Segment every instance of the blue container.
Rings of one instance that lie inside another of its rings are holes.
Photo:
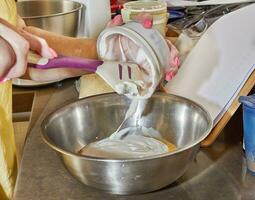
[[[247,163],[247,167],[249,171],[251,171],[255,176],[255,94],[248,96],[241,96],[239,99],[243,106],[243,122],[244,134],[245,148],[245,152]]]

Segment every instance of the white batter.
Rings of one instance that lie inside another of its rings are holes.
[[[97,157],[108,158],[118,159],[129,158],[141,158],[160,154],[169,152],[169,146],[160,139],[160,133],[153,129],[149,129],[144,127],[131,127],[123,129],[119,132],[118,137],[113,138],[109,137],[99,141],[90,144],[83,148],[80,152],[81,154],[86,155]],[[155,135],[157,138],[159,139],[155,139]]]

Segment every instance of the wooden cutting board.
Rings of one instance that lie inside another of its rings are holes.
[[[102,78],[95,74],[89,74],[82,76],[80,79],[80,89],[79,98],[84,98],[90,96],[101,94],[110,93],[115,91],[102,79]]]

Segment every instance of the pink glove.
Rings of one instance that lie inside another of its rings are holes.
[[[151,15],[147,13],[142,13],[138,14],[135,18],[136,22],[137,22],[143,25],[145,29],[146,28],[152,28],[153,23],[153,19]],[[107,27],[120,26],[124,24],[122,23],[124,23],[121,15],[116,15],[112,20],[108,22]]]
[[[170,59],[169,68],[166,69],[166,71],[165,80],[168,81],[172,80],[175,75],[177,74],[180,64],[179,52],[178,51],[175,46],[170,42],[172,41],[166,40],[170,50]]]
[[[0,46],[1,44],[0,53],[0,60],[2,61],[0,65],[1,70],[0,71],[0,77],[1,81],[22,76],[26,72],[27,64],[27,55],[29,50],[34,51],[39,54],[43,57],[49,58],[53,58],[57,56],[56,52],[49,47],[44,39],[40,38],[29,33],[10,24],[6,21],[0,17]]]

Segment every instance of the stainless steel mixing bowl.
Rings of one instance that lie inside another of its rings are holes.
[[[78,28],[79,28],[82,9],[82,5],[79,3],[67,0],[40,0],[42,1],[34,0],[24,0],[17,2],[17,9],[20,16],[24,19],[25,23],[29,26],[33,26],[41,28],[49,31],[68,36],[76,36],[78,32]]]
[[[175,152],[171,152],[155,156],[143,158],[121,160],[113,159],[102,159],[80,155],[76,152],[81,149],[84,145],[106,137],[113,133],[122,121],[130,103],[130,100],[122,96],[115,94],[108,94],[90,97],[78,101],[65,106],[51,114],[45,119],[42,125],[44,141],[59,154],[63,162],[72,175],[87,185],[112,193],[119,194],[135,194],[148,192],[159,189],[170,184],[183,175],[189,164],[195,157],[200,146],[200,142],[208,135],[212,127],[212,121],[209,115],[202,107],[191,101],[181,97],[160,93],[156,93],[149,101],[139,123],[147,127],[152,127],[161,132],[163,138],[175,144],[178,148]],[[135,119],[130,119],[128,123],[131,125],[135,125]]]

